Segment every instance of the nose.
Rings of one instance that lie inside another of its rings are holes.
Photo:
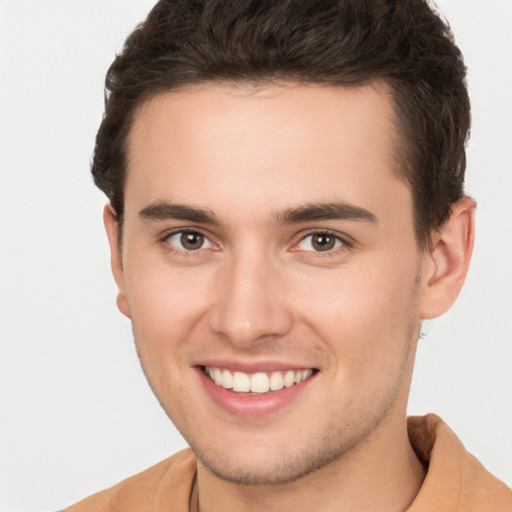
[[[223,263],[215,279],[213,295],[214,299],[211,304],[209,315],[211,327],[216,334],[228,339],[230,343],[240,348],[249,348],[259,341],[280,337],[286,334],[291,330],[293,323],[293,315],[287,303],[283,272],[276,263],[272,263],[269,259],[252,251],[252,253],[229,258]]]

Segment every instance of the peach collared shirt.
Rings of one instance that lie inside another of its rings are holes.
[[[408,428],[410,441],[420,459],[428,469],[427,475],[418,495],[406,512],[512,512],[512,491],[502,482],[489,473],[466,449],[454,433],[440,418],[433,414],[425,416],[409,417]],[[96,494],[68,508],[63,512],[189,512],[191,503],[193,508],[195,499],[192,492],[196,471],[196,460],[191,450],[187,449],[180,452],[152,467],[106,490]]]

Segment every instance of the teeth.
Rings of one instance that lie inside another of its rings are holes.
[[[222,375],[222,387],[226,388],[227,389],[231,389],[233,386],[233,375],[227,370],[223,370]]]
[[[287,371],[284,377],[284,386],[287,387],[291,387],[295,382],[295,376],[294,372],[290,370],[291,371]]]
[[[227,389],[231,389],[236,392],[245,393],[249,392],[262,394],[271,391],[276,391],[293,386],[309,378],[313,373],[312,369],[280,371],[275,371],[270,373],[260,372],[250,375],[246,373],[237,371],[233,373],[229,370],[211,367],[205,367],[203,372],[217,385]]]
[[[312,371],[311,369],[307,369],[302,371],[301,380],[303,381],[305,380],[312,375]]]
[[[281,372],[274,372],[271,374],[270,381],[270,389],[274,391],[278,390],[283,389],[284,385],[284,380],[282,375]]]
[[[233,390],[237,392],[250,392],[250,378],[247,374],[240,372],[234,372],[233,379]]]
[[[251,380],[250,388],[251,392],[260,393],[265,393],[269,391],[269,380],[268,376],[264,373],[257,373],[251,376],[250,382]]]

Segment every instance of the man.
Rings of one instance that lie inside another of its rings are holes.
[[[447,27],[423,0],[331,1],[162,0],[131,36],[108,72],[106,113],[98,134],[93,166],[95,181],[110,199],[104,214],[121,312],[131,319],[139,358],[154,393],[191,448],[116,486],[70,507],[70,511],[100,510],[175,511],[312,510],[335,511],[512,510],[512,492],[468,454],[451,430],[436,415],[406,419],[406,405],[421,322],[447,312],[462,287],[472,251],[475,203],[463,193],[466,139],[470,120],[463,61]]]

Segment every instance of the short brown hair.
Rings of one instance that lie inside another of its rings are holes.
[[[96,185],[106,193],[122,225],[124,207],[123,194],[127,161],[127,139],[136,110],[142,102],[162,92],[202,83],[262,83],[282,81],[352,87],[378,81],[386,83],[391,91],[400,136],[397,173],[409,183],[413,194],[416,237],[420,246],[428,247],[431,229],[440,227],[449,215],[451,205],[462,197],[465,167],[465,146],[470,124],[470,108],[465,79],[467,70],[449,27],[425,0],[160,0],[145,20],[130,35],[108,71],[106,79],[105,114],[97,135],[92,171]]]

